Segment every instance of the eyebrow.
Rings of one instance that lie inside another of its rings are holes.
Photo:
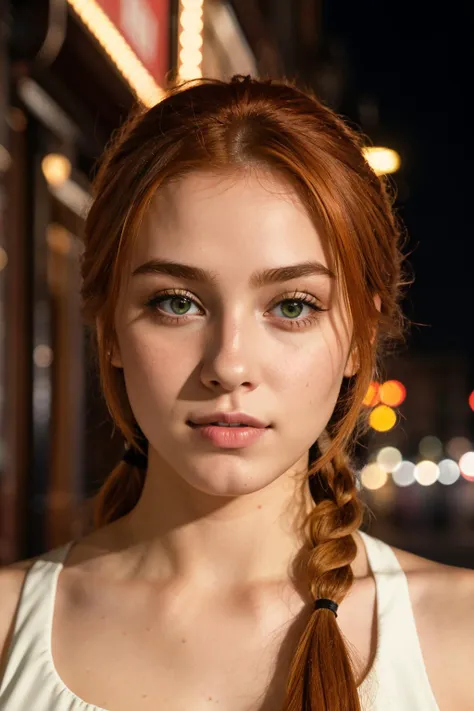
[[[334,272],[322,263],[315,261],[307,261],[297,264],[267,269],[253,273],[250,279],[250,287],[259,288],[269,285],[307,276],[325,276],[332,279],[336,278]],[[166,275],[185,280],[216,285],[218,281],[218,276],[216,272],[206,270],[198,267],[162,259],[160,260],[149,260],[134,270],[132,276],[156,274]]]

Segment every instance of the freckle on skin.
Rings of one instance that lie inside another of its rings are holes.
[[[186,643],[186,639],[183,638],[182,641],[183,644]]]

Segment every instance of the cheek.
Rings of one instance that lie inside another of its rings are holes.
[[[332,414],[338,398],[342,382],[345,363],[345,355],[330,332],[326,334],[320,333],[316,339],[307,341],[291,355],[286,355],[275,362],[273,371],[274,379],[274,390],[284,410],[289,415],[285,420],[292,424],[293,436],[299,431],[303,438],[318,435],[326,426]]]
[[[193,369],[187,370],[186,358],[189,357],[189,350],[185,346],[177,348],[175,342],[171,343],[169,339],[159,339],[155,336],[151,338],[138,331],[128,333],[126,338],[119,339],[119,343],[126,387],[131,406],[138,417],[139,411],[152,405],[155,412],[160,409],[160,404],[165,404],[176,398],[176,393],[180,391]]]
[[[275,383],[280,382],[280,390],[291,391],[295,396],[305,394],[318,400],[322,397],[329,397],[333,391],[339,391],[346,361],[344,349],[339,347],[331,331],[325,333],[321,331],[313,339],[302,340],[294,349],[282,348],[278,354],[273,348],[272,363],[271,367],[275,376]]]

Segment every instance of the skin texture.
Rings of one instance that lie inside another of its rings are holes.
[[[253,171],[244,174],[222,175],[197,172],[158,191],[142,224],[132,259],[130,274],[150,259],[166,259],[212,270],[217,275],[214,283],[202,284],[159,274],[137,275],[125,280],[115,315],[117,342],[113,365],[123,368],[128,396],[135,415],[149,442],[149,468],[142,497],[132,513],[123,519],[123,533],[136,564],[134,575],[154,578],[155,572],[203,586],[232,586],[285,577],[288,565],[302,543],[294,531],[298,475],[306,468],[309,448],[325,427],[334,408],[344,375],[351,375],[354,366],[349,353],[350,326],[337,281],[325,275],[312,275],[258,288],[248,285],[254,271],[312,260],[329,266],[320,236],[291,186],[275,175]],[[222,450],[205,441],[185,423],[194,416],[219,410],[247,412],[273,426],[261,439],[246,449]],[[161,291],[174,288],[188,291],[194,302],[167,301],[151,307],[146,304]],[[317,313],[305,304],[289,307],[278,302],[295,294],[299,297],[309,294],[327,311]],[[158,313],[177,318],[175,323],[162,322]]]

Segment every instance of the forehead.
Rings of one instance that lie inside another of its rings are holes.
[[[177,181],[165,185],[159,189],[153,198],[142,222],[135,248],[134,265],[159,256],[207,266],[225,274],[230,270],[251,271],[258,266],[267,267],[280,266],[306,260],[317,260],[329,267],[327,251],[319,233],[293,186],[278,175],[262,170],[231,173],[193,172]]]

